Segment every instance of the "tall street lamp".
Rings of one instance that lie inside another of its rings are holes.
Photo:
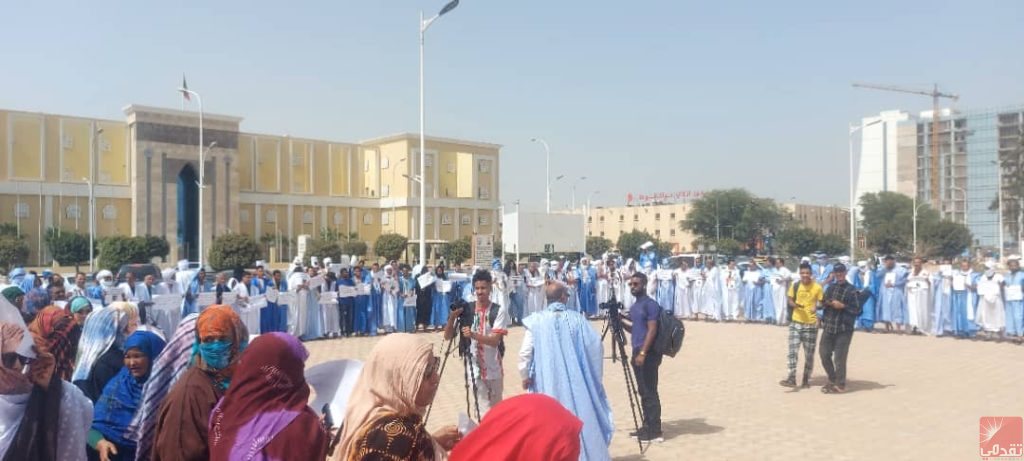
[[[397,233],[397,220],[395,215],[396,209],[395,202],[395,198],[393,189],[396,184],[396,179],[395,175],[397,171],[397,167],[408,159],[404,157],[391,166],[392,170],[392,180],[391,185],[389,191],[389,198],[391,199],[392,205],[391,216],[393,232]]]
[[[459,0],[452,0],[447,4],[434,16],[425,20],[421,10],[419,24],[419,52],[420,60],[419,73],[420,107],[420,150],[419,154],[420,168],[420,207],[419,232],[420,236],[419,249],[419,264],[426,264],[425,225],[425,199],[426,191],[424,178],[426,177],[425,166],[425,108],[424,85],[424,57],[425,31],[439,18],[459,5]]]
[[[852,260],[856,260],[855,248],[856,236],[856,204],[854,176],[854,154],[853,143],[854,135],[859,131],[865,128],[883,122],[879,119],[863,125],[857,126],[850,123],[849,130],[849,189],[850,211],[850,226],[849,255]],[[886,143],[885,138],[881,142]]]
[[[550,214],[551,210],[551,190],[550,167],[550,149],[548,143],[544,140],[540,138],[532,138],[531,141],[541,143],[545,150],[546,166],[546,176],[545,180],[546,188],[546,213]]]
[[[198,155],[199,159],[199,184],[198,199],[199,205],[198,216],[198,248],[199,254],[197,260],[200,270],[203,266],[202,263],[204,255],[203,252],[203,223],[204,219],[203,214],[203,191],[205,168],[204,156],[203,123],[203,106],[202,99],[200,94],[186,87],[183,78],[183,84],[178,90],[187,101],[193,96],[197,99],[199,113]]]
[[[571,187],[571,207],[573,212],[575,212],[575,194],[576,188],[579,182],[585,181],[588,178],[585,176],[581,176],[578,180],[574,181]]]
[[[999,230],[998,234],[999,238],[998,251],[998,257],[1000,261],[1003,257],[1005,239],[1004,241],[1003,204],[1003,190],[1002,167],[998,160],[994,160],[989,162],[997,167],[997,180],[998,202],[998,222]]]

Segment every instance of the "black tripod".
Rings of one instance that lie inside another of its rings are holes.
[[[639,397],[636,383],[629,357],[625,348],[626,341],[620,314],[622,306],[617,300],[613,292],[609,301],[600,307],[609,311],[607,321],[602,334],[602,344],[607,333],[611,331],[612,347],[612,361],[615,362],[617,351],[621,358],[620,362],[622,366],[635,429],[640,432],[641,422],[644,418],[642,409],[639,405]],[[642,455],[645,451],[644,443],[638,438],[638,443]]]
[[[470,345],[470,340],[461,336],[461,327],[464,323],[464,318],[470,306],[462,302],[457,302],[452,305],[452,310],[463,308],[463,314],[456,318],[453,325],[454,336],[448,341],[441,366],[439,370],[439,377],[443,377],[444,372],[448,358],[452,352],[454,344],[458,340],[459,344],[458,349],[458,354],[462,357],[465,369],[464,376],[464,384],[466,395],[466,415],[472,415],[470,403],[471,386],[472,388],[473,403],[475,406],[477,419],[478,423],[481,419],[479,403],[477,393],[476,381],[473,377],[473,358],[469,349]],[[433,404],[431,404],[424,417],[424,427],[429,418]]]

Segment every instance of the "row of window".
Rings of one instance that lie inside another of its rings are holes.
[[[14,214],[16,219],[25,219],[30,218],[30,207],[28,203],[20,202],[15,205]],[[82,216],[82,210],[80,206],[76,204],[71,204],[64,208],[65,219],[80,219]],[[113,220],[117,218],[117,208],[111,204],[101,207],[101,215],[104,220]]]
[[[477,160],[477,171],[481,173],[490,173],[491,169],[491,160]],[[381,169],[388,169],[391,163],[388,157],[381,157]],[[448,162],[446,166],[446,171],[450,173],[455,173],[457,169],[455,162]],[[433,157],[427,155],[425,162],[425,167],[433,167]],[[369,172],[371,168],[371,159],[366,159],[364,165],[364,171]]]
[[[661,220],[661,213],[656,213],[654,218],[657,222]],[[619,223],[625,222],[625,215],[619,214]],[[634,214],[633,218],[633,222],[639,222],[639,214]],[[669,219],[672,220],[676,219],[676,213],[672,212],[670,215]],[[605,222],[605,216],[600,216],[598,221],[602,223]],[[588,223],[592,223],[594,217],[590,216],[592,217],[588,217]]]
[[[670,237],[675,237],[676,235],[676,230],[674,229],[670,229],[669,233]],[[660,237],[661,235],[661,231],[659,230],[655,230],[654,232],[654,236],[656,237]],[[600,231],[599,234],[600,237],[605,237],[605,231]],[[588,235],[592,236],[593,232],[588,230]],[[646,232],[646,228],[644,231]]]
[[[278,221],[277,210],[269,210],[264,215],[264,221],[267,223],[273,223]],[[304,211],[302,215],[302,224],[314,224],[314,219],[315,215],[313,211]],[[333,216],[334,225],[340,225],[344,223],[345,212],[335,212]],[[446,213],[441,215],[441,225],[452,225],[452,214]],[[364,213],[362,221],[364,225],[369,225],[373,223],[373,213]],[[381,224],[388,225],[390,221],[390,212],[385,211],[381,213]],[[240,210],[240,221],[245,223],[249,222],[249,214],[248,210]],[[471,225],[472,221],[471,216],[464,214],[461,218],[461,225]],[[479,225],[489,225],[489,217],[481,214],[478,218]],[[426,224],[433,224],[433,219],[432,214],[426,214]]]

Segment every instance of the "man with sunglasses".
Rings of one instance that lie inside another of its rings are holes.
[[[657,323],[662,306],[648,296],[646,288],[648,282],[646,274],[642,272],[635,272],[629,282],[630,292],[636,301],[630,306],[628,316],[622,313],[624,330],[630,333],[633,350],[632,357],[633,371],[635,376],[643,412],[643,427],[630,435],[644,442],[663,442],[661,423],[661,406],[658,391],[658,370],[662,361],[662,355],[652,348],[657,331]]]

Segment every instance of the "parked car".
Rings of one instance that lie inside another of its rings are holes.
[[[116,283],[120,283],[125,281],[126,274],[129,272],[133,273],[137,282],[141,283],[147,275],[153,275],[158,281],[161,280],[161,271],[159,267],[153,264],[143,263],[145,264],[126,264],[121,266],[116,275]]]

